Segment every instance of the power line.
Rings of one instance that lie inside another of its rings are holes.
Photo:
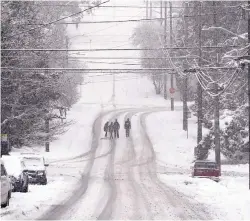
[[[161,48],[143,48],[145,49],[139,48],[128,48],[118,49],[106,48],[100,49],[102,48],[90,49],[0,49],[3,51],[23,51],[21,52],[28,51],[80,51],[78,52],[83,51],[150,51],[170,49],[175,50],[194,49],[199,49],[199,47],[165,47]],[[202,46],[202,48],[212,49],[219,48],[237,48],[240,46],[236,45],[229,45],[225,46]],[[246,46],[249,47],[249,46],[250,45]]]
[[[162,21],[165,19],[161,18],[153,18],[149,19],[133,19],[119,20],[115,20],[97,21],[86,21],[68,22],[57,22],[56,24],[76,25],[77,24],[101,24],[118,23],[136,22],[147,21]],[[13,25],[22,26],[26,26],[37,25],[41,26],[46,24],[40,23],[27,23],[25,24],[15,24]],[[183,18],[183,16],[173,16],[172,19]],[[205,16],[212,15],[214,14],[204,14],[200,16]],[[196,17],[192,15],[191,15],[187,15],[184,17]],[[119,17],[131,17],[129,16],[116,16]],[[242,21],[242,19],[240,19],[236,21]],[[137,16],[130,16],[133,17],[139,17]],[[167,18],[170,18],[168,15]]]
[[[102,6],[98,6],[98,8],[133,8],[137,9],[138,8],[143,8],[141,9],[146,8],[144,9],[148,8],[146,6],[130,5],[104,5]],[[234,5],[232,6],[222,5],[220,6],[216,6],[214,7],[225,8],[236,8],[242,6],[240,5]],[[75,7],[75,5],[65,5],[60,4],[56,5],[40,5],[43,6],[48,6],[52,7],[50,6],[65,7]],[[178,8],[182,9],[186,7],[184,6],[172,6],[172,8]],[[156,8],[160,9],[162,7],[158,6],[152,6],[152,8]],[[214,6],[211,6],[207,5],[209,6],[204,6],[204,8],[211,8]],[[89,5],[85,5],[80,3],[79,5],[85,7]],[[194,8],[194,6],[187,6],[187,8]]]
[[[88,59],[97,60],[95,59],[100,60],[148,60],[146,59],[160,60],[165,59],[170,57],[106,57],[108,56],[102,57],[94,57],[76,56],[69,56],[71,57],[67,57],[71,60],[83,59],[90,60]],[[178,56],[174,57],[171,57],[171,59],[200,59],[196,56],[191,56],[185,57],[187,56]],[[3,58],[25,58],[35,57],[32,55],[29,55],[25,56],[0,56]],[[51,56],[49,57],[53,59],[55,58],[57,59],[62,58],[62,59],[66,57],[67,56]],[[40,57],[39,55],[38,57]]]
[[[109,72],[116,71],[146,71],[144,70],[151,71],[158,71],[173,70],[169,68],[139,68],[135,69],[127,68],[34,68],[16,67],[1,67],[1,69],[13,70],[17,70],[21,71],[21,70],[25,71],[32,70],[45,70],[62,71],[87,71],[85,72],[94,71],[111,71]]]
[[[91,72],[89,71],[96,72],[103,72],[107,71],[110,72],[115,71],[113,72],[121,71],[119,72],[140,71],[164,71],[168,70],[175,71],[175,69],[173,68],[34,68],[16,67],[1,67],[1,69],[6,70],[22,71],[39,70],[39,71],[43,70],[62,71],[80,71]],[[232,67],[201,67],[203,68],[189,69],[183,71],[186,72],[195,73],[199,70],[227,70],[231,69],[234,70],[238,68]]]
[[[75,13],[70,15],[56,20],[45,24],[43,24],[38,27],[33,28],[25,31],[14,34],[8,37],[14,37],[14,36],[26,33],[30,31],[33,31],[41,28],[52,24],[65,19],[68,18],[72,17],[87,11],[97,7],[101,5],[109,2],[111,0],[106,0],[108,1],[102,2],[94,6],[92,6],[79,12]]]
[[[108,27],[94,31],[93,31],[89,33],[87,33],[87,35],[91,35],[91,34],[100,32],[101,31],[107,30],[113,27],[116,27],[118,25],[116,24],[117,25],[112,25]],[[136,15],[138,16],[142,13],[141,12]],[[129,17],[129,19],[132,19],[132,17]]]
[[[68,24],[66,25],[71,24],[75,25],[78,24],[97,24],[106,23],[104,24],[109,23],[122,23],[129,22],[146,21],[163,20],[160,18],[154,18],[152,19],[135,19],[119,20],[114,20],[98,21],[88,21],[72,22],[59,22],[56,24]],[[44,24],[34,23],[31,23],[27,24],[22,24],[25,25],[42,25]],[[19,25],[21,24],[16,24]]]

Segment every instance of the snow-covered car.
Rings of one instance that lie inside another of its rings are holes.
[[[9,205],[9,201],[11,197],[11,182],[8,175],[6,170],[4,164],[3,160],[1,158],[1,207],[5,207]]]
[[[28,174],[25,171],[25,166],[24,162],[20,157],[16,156],[3,156],[3,162],[4,160],[5,167],[10,178],[11,179],[12,189],[13,192],[28,192],[28,188],[29,182]]]
[[[29,183],[32,183],[46,185],[47,183],[47,177],[46,166],[48,166],[49,165],[45,163],[45,160],[43,156],[38,155],[34,155],[30,154],[31,155],[25,155],[21,157],[23,158],[25,165],[25,172],[27,172],[29,179]]]
[[[216,162],[203,160],[198,160],[194,162],[194,166],[192,168],[192,177],[203,178],[208,178],[218,182],[220,177],[220,171]]]

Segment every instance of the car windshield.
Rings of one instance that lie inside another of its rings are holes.
[[[205,162],[200,162],[195,164],[195,168],[199,168],[200,170],[200,168],[211,169],[215,169],[216,168],[216,164],[215,163]]]
[[[41,158],[37,157],[24,157],[23,160],[24,158],[25,167],[32,167],[36,166],[35,167],[39,166],[43,166],[43,162]]]

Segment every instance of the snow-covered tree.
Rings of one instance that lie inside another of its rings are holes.
[[[65,72],[57,72],[45,70],[39,71],[32,70],[30,71],[3,69],[1,76],[1,127],[2,133],[8,133],[10,138],[11,144],[19,146],[44,140],[44,120],[49,117],[52,121],[54,135],[61,132],[65,123],[57,123],[56,118],[61,118],[60,110],[65,107],[70,107],[77,99],[77,94],[76,87],[82,80],[78,73],[70,75]],[[22,49],[37,48],[41,49],[56,48],[66,48],[66,29],[65,25],[55,24],[43,26],[43,24],[56,20],[64,16],[80,11],[78,4],[73,2],[71,7],[62,7],[52,6],[55,4],[65,4],[65,2],[43,2],[21,1],[6,1],[1,3],[1,45],[2,49]],[[2,67],[17,68],[42,68],[65,67],[65,59],[56,59],[56,57],[66,57],[66,52],[51,52],[47,51],[43,52],[31,51],[22,52],[18,51],[1,51],[2,60],[1,63]]]
[[[160,23],[144,23],[146,24],[141,24],[136,27],[132,36],[133,42],[135,46],[137,46],[142,49],[152,49],[159,48],[163,47],[163,41],[164,43],[163,34],[163,27],[158,24]],[[155,50],[149,51],[146,50],[141,52],[142,61],[141,59],[141,61],[142,67],[147,68],[164,68],[165,66],[165,60],[163,59],[164,55],[163,51],[159,50]],[[153,83],[155,88],[156,94],[160,94],[162,91],[164,82],[162,72],[151,71],[153,72],[147,74],[145,75],[149,76]]]

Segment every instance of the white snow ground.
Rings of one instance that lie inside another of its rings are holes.
[[[250,220],[250,192],[248,188],[249,176],[249,165],[222,165],[222,174],[221,181],[217,183],[207,179],[194,179],[190,177],[191,173],[190,167],[194,158],[194,147],[196,143],[196,137],[197,129],[194,116],[189,121],[189,136],[188,140],[186,132],[182,131],[182,112],[164,112],[151,114],[147,119],[147,129],[155,151],[158,162],[158,177],[163,181],[174,188],[178,191],[198,202],[206,205],[206,209],[220,219],[229,220]],[[211,153],[209,158],[214,160],[214,153]]]
[[[99,115],[100,111],[107,111],[113,109],[112,105],[108,103],[111,97],[112,82],[100,82],[89,84],[82,86],[82,96],[79,102],[72,107],[68,114],[68,119],[74,122],[68,129],[66,133],[59,137],[60,138],[50,144],[50,153],[45,153],[43,147],[26,148],[22,151],[27,152],[31,151],[44,154],[46,159],[50,162],[48,169],[48,185],[44,186],[34,185],[30,185],[28,194],[22,193],[13,193],[9,207],[1,209],[1,219],[9,220],[18,219],[32,219],[39,216],[50,207],[58,205],[72,193],[72,189],[77,185],[77,181],[81,178],[81,174],[84,169],[84,162],[78,160],[77,156],[81,155],[89,151],[92,131],[92,125],[95,118]],[[116,90],[118,95],[116,99],[118,104],[116,108],[132,107],[133,108],[140,106],[161,106],[165,105],[165,101],[159,96],[154,95],[153,91],[153,87],[150,81],[144,78],[127,81],[118,82]],[[98,180],[92,182],[97,182],[93,191],[90,190],[86,196],[89,206],[87,211],[96,206],[91,207],[89,195],[93,198],[99,198],[104,189],[98,190],[98,186],[102,187]],[[101,155],[108,151],[104,149],[100,149],[97,155]],[[13,155],[18,155],[20,151],[14,150]],[[93,167],[93,172],[94,176],[98,176],[98,174]],[[112,115],[108,115],[105,119],[109,119]],[[149,92],[144,92],[147,87]],[[104,103],[103,107],[100,106]]]
[[[175,112],[157,113],[149,115],[147,119],[147,129],[156,154],[158,177],[168,185],[188,196],[191,201],[197,201],[206,205],[206,209],[213,213],[216,219],[250,219],[249,211],[250,205],[250,199],[247,180],[247,166],[225,166],[221,167],[229,176],[224,175],[220,183],[216,183],[209,180],[190,179],[190,164],[193,159],[193,148],[196,142],[196,131],[195,118],[190,119],[189,139],[185,139],[187,134],[182,131],[182,114],[180,110]],[[9,207],[2,209],[0,215],[2,220],[35,219],[51,207],[60,206],[65,199],[71,194],[83,172],[87,162],[76,157],[90,151],[92,124],[101,111],[113,110],[111,99],[112,95],[112,76],[90,77],[85,80],[92,83],[81,86],[81,100],[72,107],[68,114],[68,119],[74,121],[66,133],[59,137],[59,139],[51,143],[51,153],[44,153],[51,163],[48,169],[48,185],[43,186],[30,185],[29,193],[13,193]],[[97,25],[80,25],[79,30],[69,27],[69,31],[72,37],[85,33],[84,37],[72,39],[72,48],[95,48],[122,47],[126,48],[133,47],[129,38],[135,24],[121,23],[123,24]],[[125,75],[116,76],[116,94],[115,101],[117,109],[128,107],[169,107],[170,100],[164,101],[162,97],[154,95],[154,89],[151,83],[146,78],[142,79],[133,74]],[[82,200],[77,203],[75,210],[70,210],[66,217],[77,217],[81,215],[86,219],[93,219],[92,214],[99,214],[105,204],[106,194],[110,190],[103,182],[104,171],[97,165],[107,165],[106,158],[100,158],[93,166],[89,188]],[[143,17],[144,11],[132,10],[117,11],[105,8],[95,10],[94,15],[85,16],[86,20],[102,20],[123,19],[118,16],[128,16],[124,19],[134,16]],[[132,207],[131,189],[127,188],[127,198],[118,191],[116,207],[122,217],[127,217],[125,213],[129,210],[118,203],[123,202]],[[103,54],[102,52],[96,53],[88,52],[86,56],[140,56],[134,52],[126,52]],[[109,147],[102,140],[95,156],[101,156],[109,151]],[[120,148],[115,162],[129,160],[120,157],[125,149],[123,138],[119,142]],[[138,142],[135,151],[138,155],[142,147],[139,143],[139,134],[135,126],[134,131],[134,143]],[[164,208],[155,208],[154,202],[150,202],[148,206],[153,207],[153,213],[159,213],[157,217],[162,218],[160,212]],[[89,67],[107,68],[111,65],[88,63]],[[149,212],[146,207],[139,211],[142,217]],[[181,110],[181,104],[176,101],[176,109]],[[126,168],[115,166],[117,170],[126,171]],[[104,121],[111,118],[111,114],[104,117]],[[147,201],[155,194],[149,193]],[[136,116],[132,118],[132,123],[136,123]],[[126,3],[131,4],[136,1],[127,1]],[[117,3],[120,1],[112,1],[112,5]],[[138,182],[142,178],[134,177]],[[36,147],[31,151],[39,151]],[[136,193],[140,196],[140,188]],[[115,67],[124,67],[119,64]],[[133,213],[128,215],[133,218]],[[113,217],[119,217],[117,213]],[[125,116],[121,115],[119,120]],[[121,185],[122,189],[127,187]],[[83,43],[89,41],[89,44]]]

